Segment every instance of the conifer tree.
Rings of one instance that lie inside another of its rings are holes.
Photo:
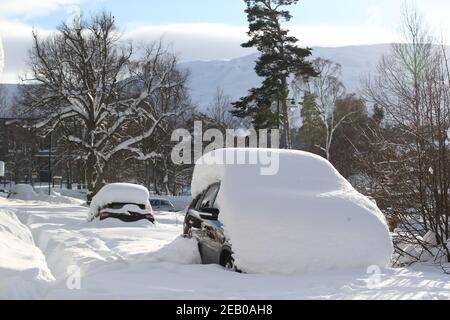
[[[264,79],[261,87],[251,89],[248,96],[235,103],[232,113],[236,116],[244,118],[249,117],[256,129],[279,127],[282,131],[281,147],[291,148],[292,144],[290,131],[288,103],[289,97],[289,87],[288,80],[291,75],[306,78],[317,75],[314,69],[306,59],[311,53],[311,48],[301,48],[296,46],[298,39],[289,35],[289,30],[282,28],[282,22],[288,22],[292,17],[288,10],[283,9],[287,6],[296,4],[299,0],[244,0],[247,5],[246,11],[248,19],[250,40],[241,45],[245,48],[255,47],[261,54],[256,64],[255,70],[258,75]]]

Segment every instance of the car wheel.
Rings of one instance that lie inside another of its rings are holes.
[[[183,230],[183,237],[186,238],[191,239],[193,238],[193,234],[192,227],[187,225],[185,222]]]
[[[231,253],[227,252],[224,252],[223,255],[222,262],[222,266],[224,267],[228,270],[235,270],[234,261],[233,257],[232,257]]]

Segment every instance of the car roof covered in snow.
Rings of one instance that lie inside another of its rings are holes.
[[[340,175],[337,171],[328,161],[321,157],[310,153],[293,150],[238,148],[219,149],[205,155],[197,161],[194,172],[191,187],[193,198],[203,191],[213,183],[222,182],[238,185],[242,187],[261,187],[282,190],[287,189],[328,190],[354,189],[349,182],[343,178],[337,179]],[[238,159],[245,159],[245,164],[239,164]]]
[[[94,198],[95,200],[100,202],[105,205],[112,203],[127,203],[146,204],[149,199],[149,194],[148,189],[144,187],[139,185],[126,183],[113,183],[104,186],[97,194]]]

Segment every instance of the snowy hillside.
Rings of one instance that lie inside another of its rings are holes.
[[[181,67],[190,70],[190,83],[189,85],[193,99],[199,106],[201,110],[205,110],[213,98],[217,88],[221,88],[226,94],[231,96],[234,101],[247,94],[248,89],[259,85],[260,81],[254,71],[254,63],[259,54],[253,54],[248,56],[226,61],[203,61],[187,62],[180,64]],[[321,57],[326,58],[341,64],[343,72],[343,80],[348,92],[357,92],[360,86],[362,76],[376,69],[376,65],[382,55],[388,52],[391,45],[387,44],[375,45],[340,47],[333,48],[321,47],[313,48],[313,57]]]

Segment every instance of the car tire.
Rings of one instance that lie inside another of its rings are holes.
[[[185,222],[184,226],[183,235],[185,238],[192,239],[192,227],[187,225]]]
[[[234,259],[233,258],[231,253],[227,251],[226,251],[222,253],[221,265],[228,270],[235,271]]]

